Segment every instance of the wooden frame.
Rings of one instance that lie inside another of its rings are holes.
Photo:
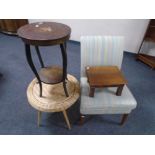
[[[138,52],[136,59],[139,60],[148,65],[153,69],[155,68],[155,57],[153,56],[149,56],[151,55],[144,54],[140,52],[143,44],[145,41],[150,41],[155,42],[155,19],[151,19],[149,23],[146,31],[141,44],[139,49]]]

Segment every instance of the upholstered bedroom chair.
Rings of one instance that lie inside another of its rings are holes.
[[[81,119],[80,117],[81,123],[82,123],[86,115],[107,114],[123,114],[123,116],[120,124],[123,125],[126,120],[128,115],[132,110],[136,108],[137,103],[135,99],[127,86],[125,85],[121,96],[116,96],[115,93],[117,88],[116,87],[112,87],[101,89],[96,89],[95,93],[95,97],[89,97],[89,86],[87,80],[87,78],[85,72],[85,67],[88,66],[117,66],[121,69],[122,60],[123,58],[124,42],[124,38],[120,36],[82,36],[81,39],[81,77],[80,81],[81,87],[81,103],[80,107]]]

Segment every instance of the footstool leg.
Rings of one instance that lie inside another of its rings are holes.
[[[41,118],[41,111],[38,111],[38,120],[37,124],[38,122],[38,128],[40,126]]]
[[[69,129],[70,131],[71,127],[67,114],[65,109],[64,111],[62,111],[66,122]]]
[[[121,96],[124,85],[120,85],[117,90],[116,94],[117,96]]]
[[[94,87],[90,87],[89,97],[94,97],[95,88]]]
[[[123,125],[127,119],[127,118],[129,114],[123,114],[122,119],[120,125]]]

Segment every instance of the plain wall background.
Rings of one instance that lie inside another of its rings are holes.
[[[120,35],[125,37],[125,45],[124,50],[127,51],[135,53],[137,53],[142,40],[146,30],[149,20],[150,19],[30,19],[29,21],[30,23],[34,22],[45,21],[51,21],[58,22],[66,24],[70,26],[72,30],[71,36],[70,40],[80,41],[80,36],[85,35]]]

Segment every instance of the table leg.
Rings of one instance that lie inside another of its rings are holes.
[[[63,60],[63,77],[62,78],[64,91],[67,98],[69,96],[68,93],[66,85],[66,81],[65,81],[67,77],[67,54],[65,48],[63,44],[60,44],[61,51]]]
[[[64,47],[66,51],[67,49],[67,42],[64,42]]]
[[[65,41],[64,44],[65,51],[67,51],[67,41]],[[67,75],[66,76],[66,80],[68,80]],[[67,74],[67,73],[66,72],[66,74]]]
[[[65,109],[63,112],[63,113],[65,120],[70,131],[71,127],[67,114]]]
[[[118,86],[116,94],[117,96],[121,96],[124,85],[119,85],[121,86]]]
[[[95,88],[94,87],[90,87],[89,97],[90,95],[90,97],[94,97]]]
[[[35,46],[36,51],[40,62],[42,68],[44,68],[44,64],[41,56],[40,51],[38,46]]]
[[[26,44],[25,43],[26,57],[29,65],[36,77],[38,81],[40,89],[40,97],[42,97],[42,84],[39,76],[35,67],[33,63],[30,49],[30,45]]]
[[[41,111],[38,111],[38,123],[37,121],[38,127],[40,126],[41,118],[41,113],[42,115]]]

